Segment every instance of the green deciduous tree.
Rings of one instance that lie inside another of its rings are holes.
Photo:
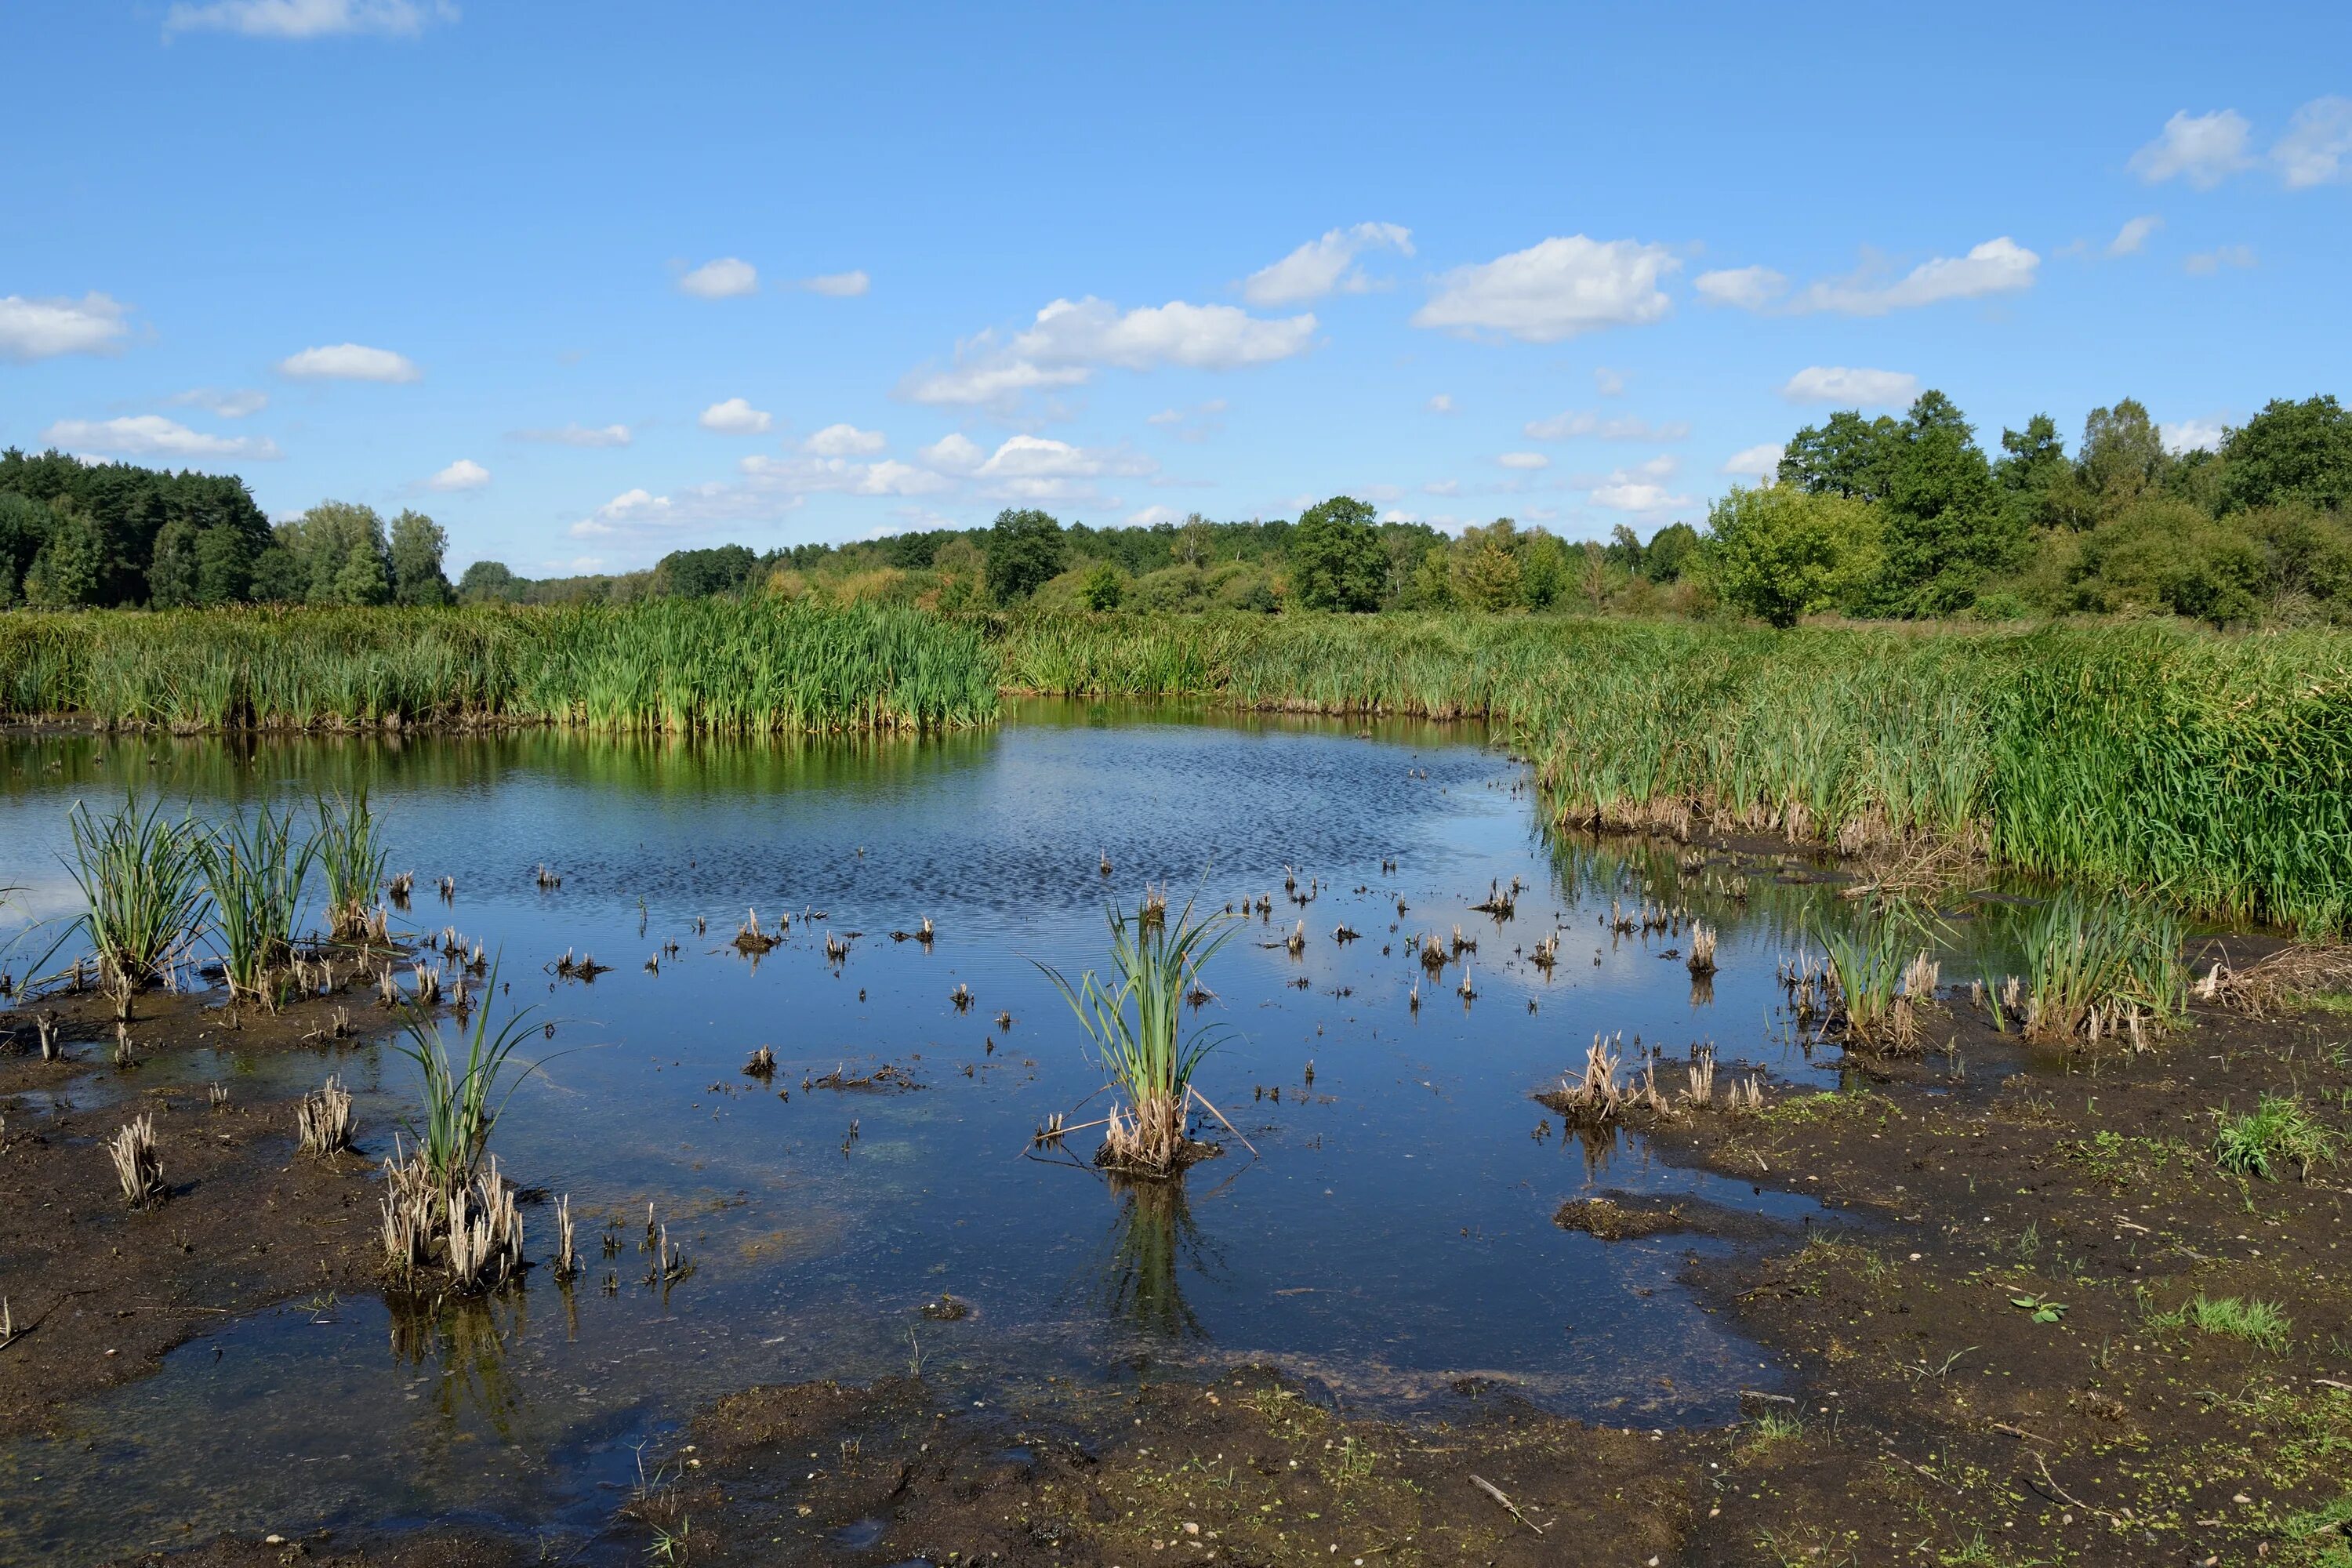
[[[1804,615],[1853,605],[1874,581],[1879,566],[1879,521],[1874,509],[1864,502],[1784,485],[1753,489],[1736,486],[1710,510],[1708,531],[1700,549],[1699,568],[1727,605],[1780,627],[1791,626]]]
[[[2022,552],[2026,535],[2020,521],[2004,515],[1997,503],[1991,468],[1960,410],[1938,391],[1922,393],[1900,427],[1900,445],[1889,469],[1884,504],[1884,569],[1876,603],[1892,613],[1916,616],[1948,615],[1968,608],[1985,576],[2013,563]]]
[[[1010,605],[1027,599],[1060,572],[1064,545],[1063,530],[1057,520],[1042,510],[1007,509],[997,515],[983,545],[989,592],[999,605]]]
[[[1866,421],[1856,409],[1833,413],[1821,427],[1804,426],[1786,444],[1779,470],[1780,481],[1811,492],[1867,500],[1882,499],[1886,493],[1904,439],[1902,428],[1890,416]]]
[[[447,542],[446,533],[430,517],[412,510],[404,510],[391,523],[388,555],[394,602],[409,605],[439,605],[450,603],[454,595],[443,566]]]
[[[1126,596],[1126,580],[1117,566],[1109,561],[1097,562],[1085,577],[1078,590],[1079,600],[1087,609],[1097,612],[1108,612],[1118,608]]]
[[[1386,585],[1390,559],[1374,526],[1375,510],[1370,504],[1340,495],[1311,507],[1300,516],[1289,545],[1291,600],[1304,609],[1367,612],[1379,608]]]
[[[2273,400],[2250,420],[2229,433],[2221,452],[2223,468],[2220,491],[2224,510],[2233,510],[2295,502],[2330,511],[2352,510],[2352,410],[2344,409],[2334,395],[2320,395],[2301,401]]]

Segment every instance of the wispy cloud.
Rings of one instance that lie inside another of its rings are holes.
[[[1673,304],[1658,284],[1682,264],[1664,246],[1625,240],[1596,241],[1582,235],[1550,238],[1488,262],[1456,268],[1441,277],[1431,298],[1412,315],[1412,325],[1472,336],[1492,331],[1531,342],[1555,342],[1592,331],[1654,322],[1670,312]]]
[[[730,257],[711,260],[684,272],[677,281],[680,291],[696,298],[712,300],[748,296],[757,292],[759,288],[758,271],[753,265],[740,258]]]
[[[1389,223],[1364,223],[1343,228],[1335,227],[1252,275],[1242,283],[1242,294],[1249,303],[1265,309],[1304,303],[1337,292],[1361,293],[1382,286],[1356,265],[1358,258],[1368,251],[1388,249],[1410,258],[1414,252],[1409,229]]]
[[[1782,397],[1799,403],[1840,403],[1858,406],[1884,406],[1906,405],[1917,395],[1918,384],[1915,374],[1878,369],[1838,366],[1811,366],[1796,373],[1780,389]]]
[[[446,0],[209,0],[209,4],[183,1],[170,5],[163,23],[166,35],[196,31],[217,31],[253,37],[298,39],[358,33],[415,37],[434,24],[456,23],[459,16],[458,7]]]
[[[128,307],[102,293],[89,291],[78,300],[68,298],[30,298],[16,295],[0,297],[0,359],[29,361],[72,353],[109,353],[118,350],[128,332]]]
[[[508,432],[509,439],[532,443],[585,448],[612,448],[628,447],[634,437],[628,426],[618,423],[594,428],[573,422],[559,427],[523,429]]]
[[[298,379],[348,380],[390,384],[412,383],[421,379],[423,372],[412,360],[394,351],[347,342],[341,344],[307,348],[279,362],[278,368],[282,374]]]
[[[274,460],[283,455],[268,437],[226,437],[203,433],[159,415],[142,415],[96,421],[68,419],[56,421],[43,432],[42,440],[49,446],[81,453],[170,458],[233,458],[244,460]]]

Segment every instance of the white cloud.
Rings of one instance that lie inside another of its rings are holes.
[[[2163,220],[2158,215],[2144,215],[2130,218],[2122,225],[2115,237],[2105,247],[2105,254],[2111,258],[2137,254],[2143,249],[2147,239],[2163,226]]]
[[[1146,424],[1170,429],[1181,440],[1199,443],[1224,429],[1223,416],[1228,407],[1226,401],[1220,398],[1207,400],[1190,408],[1170,407],[1147,416]]]
[[[1551,342],[1610,326],[1646,324],[1669,313],[1672,302],[1658,286],[1660,279],[1682,265],[1664,247],[1622,240],[1601,242],[1580,236],[1548,238],[1530,247],[1485,263],[1457,268],[1442,276],[1431,299],[1412,317],[1412,325],[1470,335],[1488,330],[1533,342]]]
[[[861,268],[839,273],[817,275],[799,279],[793,286],[809,292],[834,298],[850,298],[863,296],[870,290],[871,281],[868,274]]]
[[[2256,256],[2250,247],[2240,244],[2219,247],[2211,251],[2190,254],[2183,262],[2185,271],[2196,276],[2212,276],[2224,267],[2249,268],[2256,265]]]
[[[1158,465],[1146,456],[1119,449],[1084,448],[1055,439],[1027,435],[1012,436],[971,473],[983,495],[997,499],[1034,501],[1089,500],[1097,493],[1092,480],[1106,477],[1137,477],[1153,472]]]
[[[745,398],[738,396],[709,405],[698,416],[698,423],[705,429],[726,435],[754,435],[767,432],[772,426],[772,416],[767,412],[753,408]]]
[[[127,307],[101,293],[92,291],[77,300],[68,298],[29,298],[15,295],[0,298],[0,358],[25,362],[69,353],[104,353],[113,352],[128,332]]]
[[[1784,292],[1788,282],[1786,276],[1768,267],[1757,265],[1736,268],[1712,270],[1699,275],[1693,280],[1696,289],[1707,303],[1758,310]]]
[[[542,566],[554,572],[573,575],[597,573],[605,563],[605,557],[591,555],[582,555],[567,559],[551,558],[542,560]]]
[[[2028,289],[2033,284],[2041,258],[2005,236],[1975,246],[1962,258],[1935,258],[1922,263],[1894,283],[1880,284],[1871,281],[1868,268],[1843,279],[1820,280],[1810,286],[1790,308],[1801,311],[1822,310],[1872,317],[1894,310]]]
[[[2223,418],[2191,418],[2160,424],[2158,431],[2168,450],[2177,454],[2193,450],[2213,451],[2218,449],[2228,433],[2229,426]]]
[[[1317,319],[1309,313],[1279,320],[1255,318],[1237,307],[1175,302],[1121,312],[1109,302],[1090,297],[1080,300],[1056,300],[1040,310],[1031,327],[1001,342],[992,330],[960,345],[953,366],[909,373],[898,395],[919,403],[966,405],[1005,405],[1024,392],[1083,384],[1103,365],[1141,372],[1167,365],[1223,371],[1271,363],[1300,354],[1311,347]]]
[[[2352,158],[2352,99],[2331,96],[2313,100],[2297,109],[2288,130],[2272,148],[2269,155],[2288,188],[2305,188],[2341,179],[2346,161]]]
[[[257,390],[198,387],[174,395],[166,400],[173,405],[200,407],[218,417],[243,418],[259,412],[268,405],[268,395]]]
[[[1149,528],[1162,523],[1177,524],[1184,521],[1186,515],[1166,505],[1154,503],[1126,516],[1124,523],[1130,527]]]
[[[1440,415],[1449,415],[1455,412],[1456,405],[1452,395],[1441,393],[1432,396],[1425,405],[1427,411]]]
[[[1843,403],[1859,406],[1889,406],[1906,405],[1916,395],[1918,384],[1916,375],[1885,370],[1835,366],[1811,366],[1798,372],[1780,388],[1781,395],[1792,402]]]
[[[1627,377],[1622,372],[1610,367],[1596,366],[1593,373],[1597,392],[1602,396],[1612,397],[1623,394],[1627,384]]]
[[[59,420],[50,426],[40,437],[46,445],[78,452],[125,456],[272,460],[282,455],[273,442],[265,437],[229,437],[198,432],[159,415],[142,415],[100,421]]]
[[[1457,497],[1461,490],[1459,481],[1449,479],[1425,483],[1422,488],[1424,493],[1433,496],[1447,498]]]
[[[656,495],[640,487],[625,491],[567,530],[572,537],[581,539],[630,538],[662,539],[719,526],[774,521],[801,506],[801,497],[768,484],[755,482],[732,485],[713,482],[687,487],[671,495]]]
[[[470,459],[459,458],[439,470],[424,482],[425,489],[440,492],[459,492],[478,489],[490,483],[491,474],[487,468]]]
[[[1530,421],[1522,427],[1526,435],[1534,439],[1554,441],[1588,437],[1608,440],[1673,441],[1685,438],[1691,431],[1687,423],[1675,421],[1655,426],[1637,417],[1605,418],[1589,411],[1569,411],[1550,417]]]
[[[446,0],[214,0],[201,4],[181,2],[169,7],[164,25],[166,35],[186,31],[221,31],[253,37],[300,38],[345,34],[371,34],[414,37],[434,22],[455,22],[459,9]]]
[[[967,474],[978,468],[986,456],[977,445],[960,433],[951,432],[939,441],[919,449],[918,455],[926,465],[941,471],[956,474]]]
[[[2248,151],[2251,125],[2233,109],[2193,116],[2183,110],[2172,114],[2157,138],[2135,152],[2127,166],[2145,182],[2156,184],[2179,176],[2199,189],[2210,189],[2252,162]]]
[[[1637,515],[1693,505],[1693,497],[1673,493],[1668,485],[1679,467],[1674,458],[1663,454],[1630,469],[1621,468],[1601,477],[1580,476],[1576,482],[1587,489],[1592,503],[1611,510]]]
[[[814,456],[827,458],[866,456],[882,451],[887,445],[887,437],[880,432],[861,430],[848,423],[836,423],[816,432],[803,442],[803,451]]]
[[[747,476],[794,495],[815,492],[831,492],[871,496],[915,496],[937,493],[951,488],[953,481],[946,476],[896,460],[861,462],[842,457],[777,457],[753,456],[742,459],[741,469]]]
[[[294,378],[367,381],[390,384],[414,383],[422,377],[422,369],[404,356],[393,351],[350,343],[306,348],[278,363],[279,373]]]
[[[1414,252],[1408,229],[1391,223],[1362,223],[1349,228],[1334,228],[1301,246],[1279,260],[1252,274],[1241,287],[1247,302],[1264,308],[1295,305],[1323,297],[1334,291],[1363,292],[1378,286],[1353,264],[1360,254],[1370,250],[1391,249],[1410,258]]]
[[[1727,476],[1760,478],[1769,481],[1776,478],[1784,449],[1780,444],[1766,443],[1745,448],[1728,458],[1718,471]]]
[[[740,258],[730,257],[709,261],[684,273],[677,281],[679,290],[698,299],[718,300],[748,296],[757,292],[759,285],[757,269],[753,265]]]
[[[1515,470],[1532,471],[1548,468],[1551,460],[1542,453],[1519,451],[1503,453],[1496,459],[1499,466]]]
[[[632,432],[626,425],[614,424],[600,427],[592,427],[574,423],[559,427],[526,429],[509,432],[509,438],[521,441],[587,448],[608,448],[626,447],[633,441]]]

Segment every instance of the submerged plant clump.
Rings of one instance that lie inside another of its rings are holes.
[[[1210,1151],[1185,1136],[1190,1112],[1195,1101],[1215,1111],[1192,1086],[1193,1072],[1217,1039],[1211,1026],[1183,1035],[1181,1014],[1188,992],[1200,985],[1201,968],[1241,928],[1238,918],[1219,914],[1197,916],[1190,900],[1179,916],[1148,921],[1112,909],[1108,915],[1115,983],[1108,984],[1090,968],[1074,986],[1057,970],[1040,964],[1086,1030],[1115,1093],[1097,1164],[1144,1177],[1171,1175]]]

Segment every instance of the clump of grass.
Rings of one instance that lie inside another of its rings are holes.
[[[194,940],[200,929],[205,890],[197,868],[198,833],[192,821],[172,822],[163,817],[160,803],[142,813],[132,800],[118,813],[97,818],[79,802],[68,818],[76,858],[68,864],[85,899],[86,910],[74,924],[87,934],[107,980],[142,984],[161,976]]]
[[[314,836],[296,843],[294,813],[278,814],[265,804],[248,818],[241,814],[227,825],[196,839],[196,852],[215,909],[215,930],[224,950],[224,972],[232,994],[275,1004],[304,903],[306,879],[319,845]]]
[[[351,1147],[353,1128],[352,1098],[338,1076],[331,1075],[320,1089],[305,1095],[297,1106],[297,1125],[300,1151],[324,1157]]]
[[[1192,1083],[1195,1069],[1217,1039],[1209,1026],[1185,1036],[1181,1016],[1186,993],[1198,984],[1204,964],[1240,928],[1237,919],[1221,914],[1196,916],[1191,900],[1175,919],[1148,921],[1113,909],[1108,913],[1114,983],[1107,984],[1090,968],[1074,986],[1056,969],[1039,963],[1083,1026],[1117,1096],[1096,1163],[1134,1174],[1166,1176],[1182,1169],[1193,1147],[1183,1133],[1192,1101],[1199,1098]]]
[[[2102,1037],[2128,1033],[2137,1043],[2145,1026],[2162,1026],[2179,1017],[2187,1000],[2186,973],[2179,956],[2183,930],[2178,918],[2152,905],[2114,899],[2090,900],[2068,890],[2047,901],[2025,922],[2021,936],[2027,964],[2023,1028],[2026,1037],[2042,1042],[2096,1044]]]
[[[416,1065],[422,1077],[422,1116],[411,1128],[417,1142],[415,1158],[434,1191],[446,1199],[476,1178],[498,1120],[515,1089],[539,1064],[528,1064],[516,1073],[513,1055],[529,1032],[529,1007],[515,1011],[493,1030],[487,1005],[459,1026],[466,1052],[462,1065],[454,1059],[439,1021],[422,1006],[411,1005],[402,1020],[406,1038],[394,1047]],[[499,995],[498,966],[493,964],[484,994]]]
[[[2233,1115],[2220,1111],[2214,1147],[2215,1161],[2222,1170],[2237,1174],[2273,1180],[2283,1166],[2291,1163],[2305,1177],[2313,1166],[2332,1161],[2337,1145],[2336,1135],[2315,1119],[2299,1097],[2264,1093],[2254,1110]]]
[[[134,1207],[147,1207],[165,1196],[152,1116],[150,1112],[127,1122],[106,1142],[126,1200]]]
[[[1915,913],[1899,904],[1861,917],[1849,930],[1823,928],[1819,936],[1827,955],[1833,1014],[1849,1043],[1891,1055],[1916,1049],[1919,1037],[1919,1011],[1932,997],[1937,969],[1921,945],[1922,922]]]
[[[317,857],[326,880],[330,931],[339,940],[362,938],[370,934],[369,900],[383,878],[388,856],[375,826],[364,789],[345,796],[321,796],[318,802]]]
[[[2234,1297],[2210,1297],[2200,1292],[2177,1309],[2150,1317],[2151,1325],[2160,1328],[2191,1327],[2200,1331],[2241,1339],[2275,1352],[2284,1351],[2288,1345],[2291,1322],[2276,1303]]]

